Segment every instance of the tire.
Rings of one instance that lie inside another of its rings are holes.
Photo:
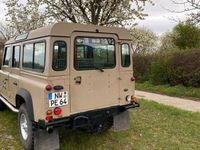
[[[88,126],[86,127],[80,128],[81,131],[92,134],[100,134],[105,132],[110,129],[113,125],[113,117],[108,117],[110,118],[103,118],[95,120]]]
[[[18,129],[21,143],[25,150],[33,150],[34,148],[34,143],[35,131],[35,127],[31,120],[30,119],[30,118],[28,114],[27,109],[25,105],[26,104],[22,104],[19,109],[18,118]]]
[[[0,111],[2,111],[6,109],[6,105],[0,100]]]

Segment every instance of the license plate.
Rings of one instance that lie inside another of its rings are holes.
[[[66,90],[65,92],[61,92],[49,93],[48,94],[49,107],[60,107],[61,106],[68,105],[68,93]]]

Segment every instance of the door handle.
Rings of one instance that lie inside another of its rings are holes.
[[[81,84],[81,79],[82,81],[81,76],[78,76],[74,78],[76,84]]]
[[[13,82],[13,85],[17,86],[18,85],[17,82]]]

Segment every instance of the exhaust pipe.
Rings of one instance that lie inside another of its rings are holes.
[[[48,134],[52,134],[53,132],[53,127],[47,127],[46,130],[48,133]]]

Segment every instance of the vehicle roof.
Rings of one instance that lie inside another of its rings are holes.
[[[56,23],[52,25],[36,29],[29,32],[27,37],[23,40],[19,40],[21,41],[19,42],[24,41],[38,38],[42,37],[51,36],[72,36],[70,35],[74,32],[97,32],[97,30],[101,33],[115,34],[117,35],[119,39],[131,40],[131,36],[127,29],[122,28],[110,27],[106,27],[94,25],[88,25],[72,23],[68,23],[60,22],[61,23]],[[20,41],[16,41],[17,36],[13,38],[6,42],[6,45],[18,42]]]

